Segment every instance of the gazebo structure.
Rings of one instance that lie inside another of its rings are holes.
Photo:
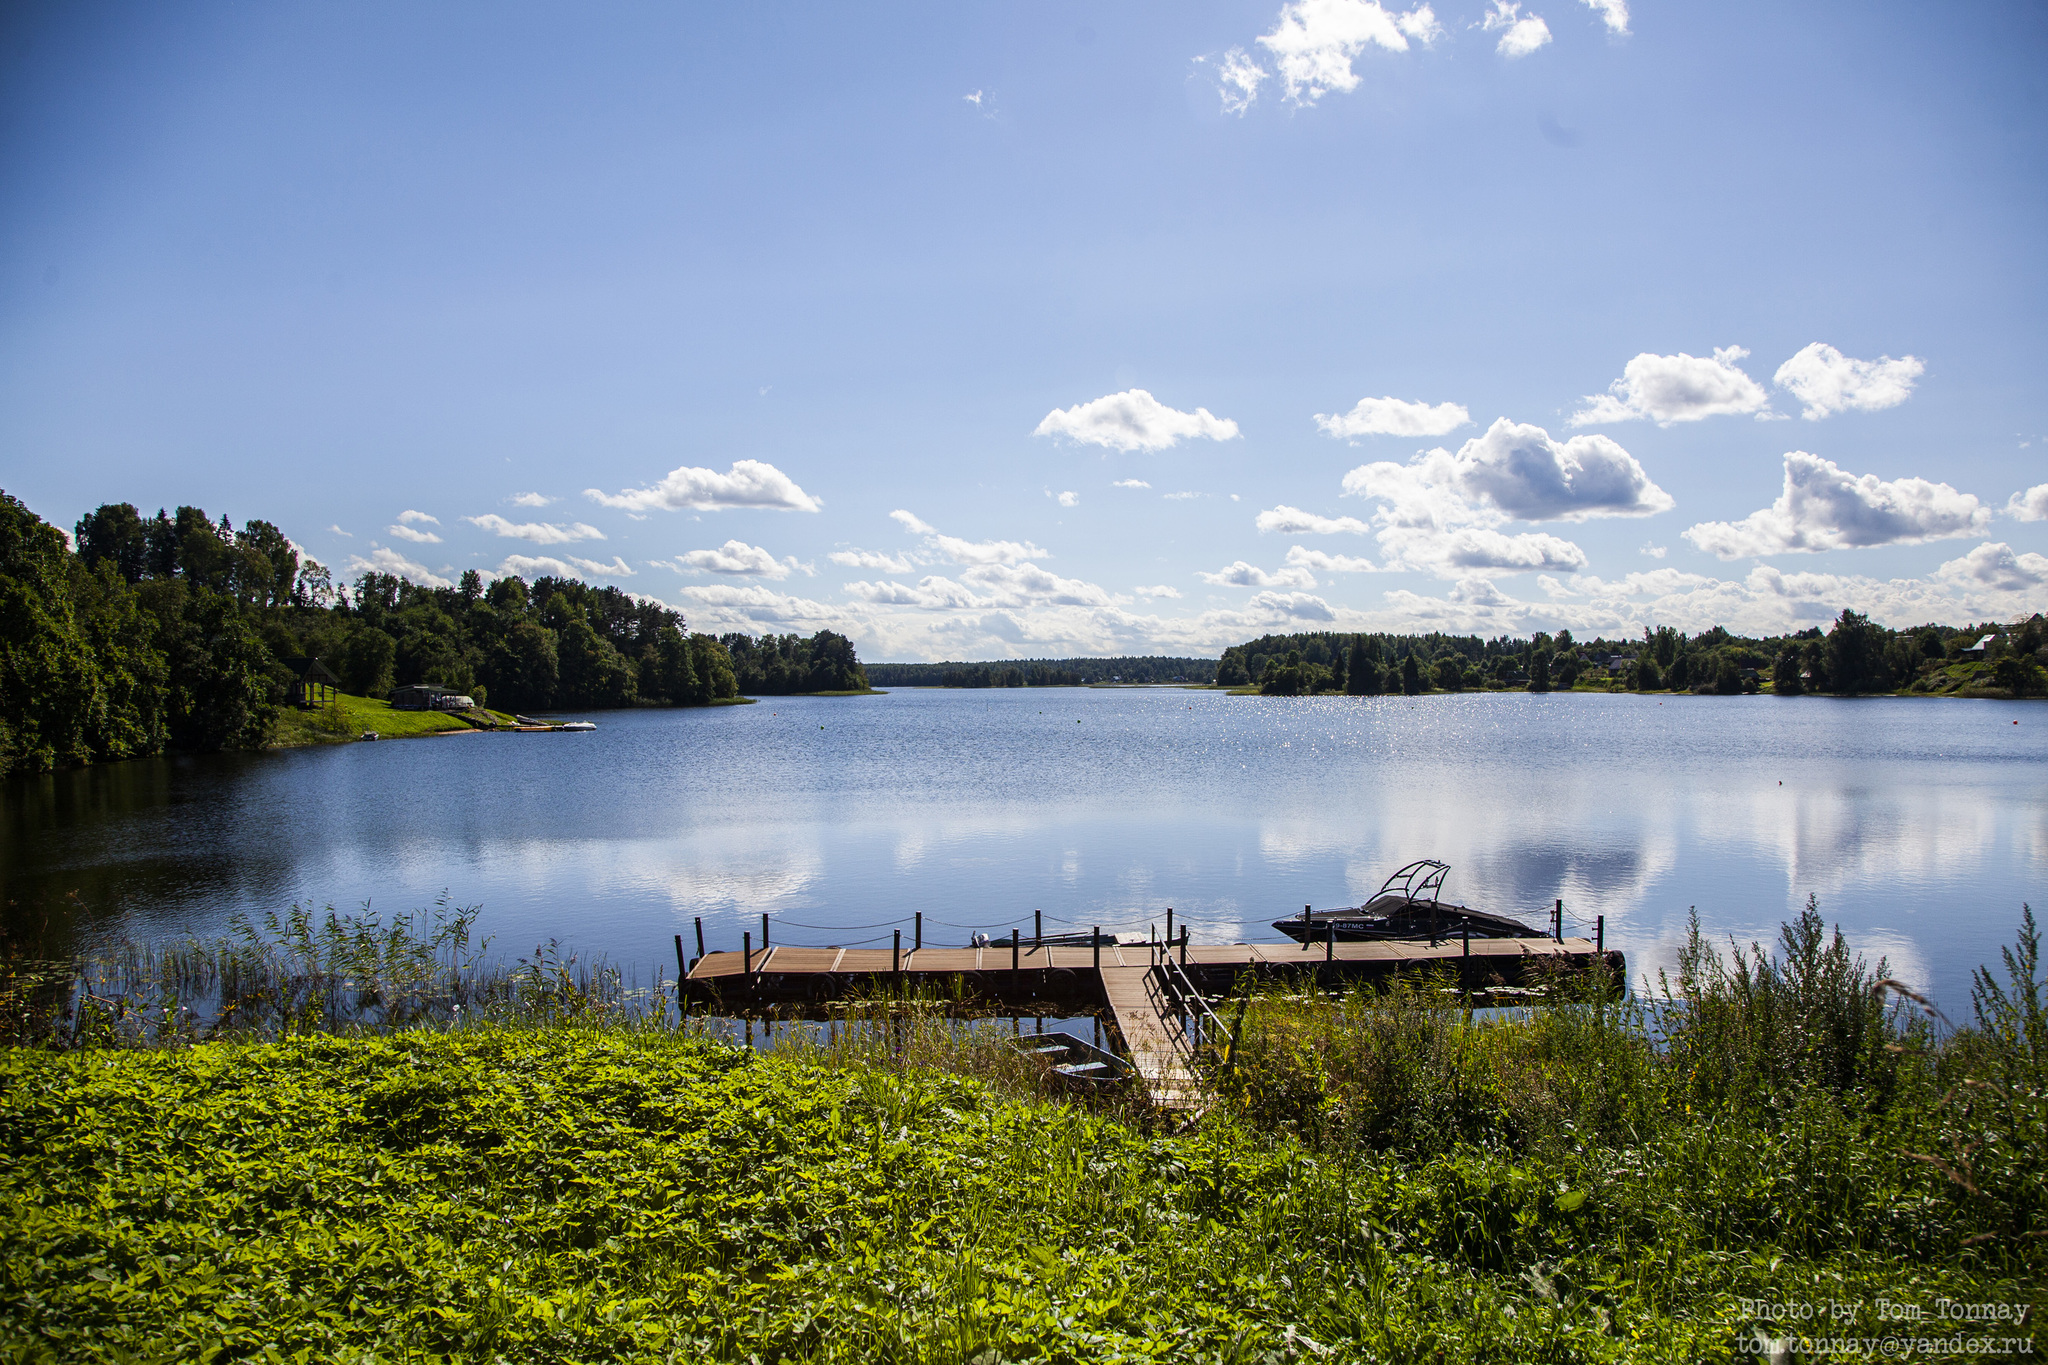
[[[288,702],[302,708],[315,708],[333,703],[339,691],[340,681],[317,657],[284,658],[281,663],[294,675]]]

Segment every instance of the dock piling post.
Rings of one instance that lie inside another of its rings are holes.
[[[901,931],[898,929],[893,932],[892,955],[892,973],[900,973],[902,969],[901,964]]]
[[[1310,926],[1311,910],[1310,905],[1305,904],[1302,918],[1303,932],[1301,938],[1303,952],[1308,950],[1310,938]]]
[[[1180,939],[1180,961],[1184,967],[1188,962],[1189,938],[1189,928],[1183,923]]]
[[[705,954],[702,916],[695,918],[697,957],[702,958]]]
[[[1596,952],[1604,954],[1604,914],[1596,916]]]
[[[1326,931],[1326,962],[1334,962],[1335,931],[1335,923],[1333,919],[1328,923]]]
[[[1465,995],[1469,1002],[1470,980],[1470,929],[1468,924],[1461,930],[1462,954],[1461,967],[1459,976],[1460,980],[1461,994]]]
[[[751,954],[751,931],[743,933],[743,972],[748,975],[752,975]],[[748,1036],[751,1040],[751,1030]]]
[[[1034,951],[1042,945],[1042,910],[1034,909]]]
[[[1562,943],[1562,902],[1560,898],[1554,901],[1553,922],[1554,930],[1553,935],[1554,941]]]
[[[1020,934],[1018,928],[1013,926],[1012,933],[1012,971],[1020,970]]]
[[[769,916],[764,912],[761,917],[762,921],[762,946],[764,953],[770,948]]]
[[[1099,972],[1101,967],[1100,936],[1100,926],[1091,926],[1091,944],[1093,956],[1093,968]]]
[[[1165,939],[1170,946],[1174,940],[1174,911],[1172,907],[1166,907],[1166,930]]]
[[[682,941],[682,937],[679,933],[674,936],[675,950],[679,968],[678,991],[678,1004],[680,1009],[683,1003],[683,989],[688,973],[687,959],[684,952]]]
[[[922,912],[916,912],[914,930],[914,950],[921,950],[922,942]]]

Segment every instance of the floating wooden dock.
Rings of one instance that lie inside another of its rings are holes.
[[[1026,940],[999,941],[983,947],[888,949],[775,945],[767,950],[710,952],[690,963],[680,993],[685,1003],[718,1012],[823,1019],[833,1003],[855,993],[884,989],[918,989],[979,1006],[1001,1005],[1111,1012],[1123,1045],[1157,1103],[1184,1108],[1196,1101],[1198,1086],[1188,1065],[1193,1053],[1166,978],[1175,974],[1205,995],[1226,996],[1246,974],[1277,979],[1306,977],[1330,987],[1388,984],[1398,977],[1440,972],[1479,1005],[1510,1000],[1551,974],[1585,970],[1604,958],[1614,982],[1625,980],[1625,956],[1584,938],[1519,939],[1397,940],[1303,944],[1120,944],[1037,946]]]

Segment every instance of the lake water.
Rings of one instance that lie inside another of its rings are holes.
[[[2048,707],[2000,702],[1490,694],[1401,698],[1262,699],[1168,689],[904,690],[883,697],[770,699],[729,709],[596,713],[596,734],[487,734],[115,764],[1,785],[0,869],[10,930],[57,942],[88,932],[217,932],[232,913],[311,903],[402,912],[448,896],[483,908],[481,930],[516,952],[546,938],[651,970],[700,916],[710,948],[731,947],[768,912],[778,942],[887,943],[891,923],[924,912],[927,943],[962,943],[976,927],[1000,936],[1041,908],[1049,926],[1145,930],[1173,906],[1201,941],[1277,940],[1269,922],[1303,907],[1359,903],[1400,863],[1427,856],[1451,863],[1448,897],[1543,924],[1554,897],[1587,933],[1596,914],[1636,975],[1670,965],[1692,906],[1711,930],[1767,940],[1812,892],[1860,949],[1932,993],[1952,1015],[1967,1007],[1969,971],[2012,941],[2022,901],[2048,902]]]

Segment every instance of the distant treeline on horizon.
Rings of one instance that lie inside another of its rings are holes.
[[[1225,650],[1216,670],[1216,684],[1287,696],[1334,692],[1369,695],[1510,688],[1541,692],[1579,687],[1733,695],[1747,693],[1863,695],[1899,691],[1994,697],[2038,696],[2048,683],[2048,626],[2039,614],[2016,623],[1929,624],[1893,631],[1845,609],[1825,632],[1817,626],[1780,636],[1743,637],[1716,626],[1694,635],[1663,626],[1645,628],[1640,637],[1576,639],[1569,629],[1523,637],[1320,632],[1268,635]]]
[[[945,687],[968,688],[1090,685],[1095,683],[1206,684],[1213,681],[1218,660],[1180,657],[1133,656],[1109,658],[1031,659],[983,662],[871,663],[865,666],[869,681],[873,687]]]

